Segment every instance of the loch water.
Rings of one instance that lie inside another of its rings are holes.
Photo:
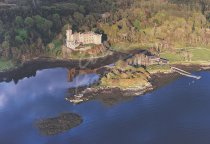
[[[56,68],[37,71],[35,76],[21,79],[16,83],[12,82],[0,82],[0,144],[210,144],[210,72],[197,72],[196,75],[201,75],[203,79],[197,80],[185,77],[182,77],[164,86],[142,96],[134,97],[128,100],[123,101],[108,105],[101,100],[93,100],[78,105],[74,105],[65,101],[65,97],[70,95],[68,88],[88,85],[93,83],[99,79],[98,75],[93,73],[85,74],[81,74],[77,76],[70,83],[68,80],[68,70],[64,68]],[[36,122],[41,119],[58,116],[62,112],[73,112],[82,116],[83,120],[82,124],[70,130],[60,134],[52,136],[47,136],[41,135],[39,131],[36,127]]]

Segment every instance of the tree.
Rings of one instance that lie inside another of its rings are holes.
[[[74,23],[74,21],[71,15],[68,17],[68,21],[71,23]]]
[[[39,15],[36,15],[35,17],[34,15],[34,19],[36,26],[38,30],[42,31],[44,26],[45,20],[44,18]]]
[[[0,19],[0,44],[3,39],[4,31],[4,26],[2,21]]]
[[[28,28],[32,28],[34,24],[34,20],[30,17],[26,17],[28,18],[25,18],[24,23]]]
[[[3,27],[3,23],[0,19],[0,33],[2,33],[4,29]]]
[[[53,24],[52,21],[48,20],[44,18],[39,15],[36,15],[34,18],[35,23],[38,30],[43,33],[49,32],[49,31],[51,28]]]
[[[16,16],[15,20],[15,24],[19,27],[22,27],[24,23],[24,21],[22,17],[20,16]]]
[[[88,26],[92,28],[96,23],[95,17],[92,15],[87,15],[85,18],[85,20]]]
[[[28,34],[26,30],[24,29],[17,29],[16,32],[17,34],[15,38],[16,42],[17,42],[21,44],[28,39]]]
[[[199,2],[201,9],[202,14],[206,14],[205,13],[207,10],[209,5],[209,1],[207,0],[199,0]]]
[[[52,21],[55,29],[58,29],[56,30],[60,29],[61,25],[61,19],[59,14],[53,14],[52,17]]]
[[[210,11],[207,16],[207,19],[210,23]]]
[[[80,5],[79,7],[79,11],[84,14],[85,14],[85,10],[84,6]]]
[[[140,31],[141,26],[140,21],[136,19],[133,24],[135,28],[139,31]]]
[[[75,12],[73,15],[73,16],[75,20],[79,25],[82,24],[82,23],[84,19],[84,15],[78,12]]]
[[[21,36],[20,37],[19,35],[15,37],[15,41],[20,44],[22,44],[24,41]]]
[[[51,22],[53,21],[47,20],[46,19],[43,26],[45,27],[43,27],[45,31],[48,31],[49,32],[52,27],[53,23]]]
[[[192,30],[192,34],[195,30],[195,20],[193,23]]]
[[[10,46],[9,41],[6,41],[6,40],[2,43],[2,47],[4,52],[3,51],[3,56],[8,59],[11,57]]]

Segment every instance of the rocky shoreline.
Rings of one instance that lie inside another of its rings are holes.
[[[173,72],[168,72],[168,71],[164,73],[154,73],[149,76],[151,76],[150,83],[152,84],[144,87],[134,88],[128,88],[124,89],[115,87],[116,88],[108,87],[101,87],[97,85],[90,88],[82,89],[81,89],[78,91],[79,95],[83,95],[78,97],[76,96],[78,95],[66,97],[66,100],[72,102],[76,104],[90,100],[97,99],[101,99],[106,102],[110,103],[109,100],[113,101],[113,100],[117,101],[120,100],[125,99],[128,97],[133,97],[142,95],[155,90],[175,80],[181,76],[180,74]],[[201,71],[209,70],[210,68],[209,66],[197,65],[172,65],[190,72]]]

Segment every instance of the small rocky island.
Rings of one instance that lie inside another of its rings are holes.
[[[57,117],[45,119],[41,120],[37,122],[37,126],[42,134],[45,135],[55,135],[71,129],[81,124],[83,120],[82,119],[80,116],[74,113],[63,113]]]

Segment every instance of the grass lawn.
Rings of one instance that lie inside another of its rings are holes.
[[[160,56],[161,57],[169,60],[171,64],[172,63],[177,62],[182,62],[183,61],[183,57],[180,55],[174,52],[175,53],[169,52],[163,52],[165,53],[161,53]]]
[[[144,45],[137,43],[129,43],[121,42],[119,43],[113,44],[112,47],[114,50],[122,52],[128,52],[132,50],[137,50],[138,49],[145,50],[149,48],[150,47],[152,47],[148,45]]]
[[[202,62],[210,62],[210,49],[208,48],[194,47],[190,47],[192,48],[185,48],[185,50],[190,52],[192,55],[192,59],[187,63],[194,63],[198,64]],[[161,53],[160,57],[168,59],[172,64],[175,63],[181,63],[185,62],[183,56],[179,53],[181,50],[182,49],[177,49],[176,52],[167,52]]]
[[[0,58],[0,71],[6,70],[12,68],[14,65],[11,61],[1,60]]]
[[[210,63],[210,49],[204,48],[194,48],[193,50],[193,48],[189,50],[192,54],[193,55],[192,60],[193,61],[209,61]]]

